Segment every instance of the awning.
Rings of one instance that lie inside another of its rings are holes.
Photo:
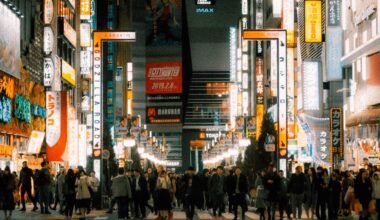
[[[348,117],[346,121],[346,126],[349,127],[355,126],[361,124],[371,124],[380,123],[380,109],[368,109],[361,112],[353,114]]]

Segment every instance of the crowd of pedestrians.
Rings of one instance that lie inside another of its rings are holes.
[[[283,170],[276,171],[275,166],[271,164],[250,181],[239,167],[227,170],[220,166],[216,168],[197,173],[193,167],[189,167],[183,175],[167,171],[161,165],[154,169],[150,168],[144,171],[137,169],[132,171],[118,168],[117,175],[111,178],[110,189],[110,201],[108,213],[112,213],[116,203],[118,219],[145,219],[149,212],[156,214],[160,220],[172,220],[174,207],[185,211],[188,220],[193,219],[196,209],[210,211],[214,219],[222,219],[222,213],[231,212],[236,220],[240,212],[243,220],[250,204],[256,206],[260,219],[270,220],[278,219],[301,219],[303,211],[309,219],[334,220],[341,216],[348,216],[354,212],[358,214],[360,219],[370,219],[370,216],[380,211],[380,174],[375,167],[370,166],[366,169],[361,169],[357,174],[352,171],[328,170],[321,167],[314,168],[310,167],[304,171],[301,166],[296,167],[295,172],[286,178]],[[67,169],[61,168],[55,177],[46,162],[41,162],[41,169],[31,170],[25,161],[18,177],[16,172],[11,173],[9,166],[0,172],[0,209],[4,210],[5,218],[9,219],[17,205],[21,211],[26,211],[26,199],[34,205],[32,211],[40,210],[41,214],[50,214],[50,210],[56,210],[59,205],[58,212],[70,219],[74,212],[84,219],[91,209],[100,207],[99,181],[92,171],[88,176],[83,169]]]
[[[18,177],[16,172],[11,173],[8,165],[2,172],[0,169],[0,207],[4,212],[5,219],[10,219],[12,215],[12,211],[18,206],[22,212],[26,212],[26,200],[30,201],[33,205],[32,211],[36,211],[40,209],[41,214],[47,215],[51,214],[50,210],[56,210],[58,203],[60,213],[66,216],[67,219],[71,219],[75,209],[79,217],[84,219],[85,215],[89,213],[92,208],[97,208],[97,200],[99,181],[95,176],[93,171],[88,177],[83,169],[70,169],[66,170],[62,168],[56,176],[52,175],[51,169],[46,161],[41,163],[41,169],[33,170],[29,168],[27,162],[24,161]]]

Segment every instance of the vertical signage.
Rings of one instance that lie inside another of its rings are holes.
[[[68,123],[68,139],[67,143],[68,159],[67,157],[70,166],[75,167],[79,166],[78,165],[79,156],[78,141],[78,120],[69,120]]]
[[[55,73],[55,69],[53,61],[51,57],[48,57],[44,58],[44,65],[43,63],[44,71],[44,86],[51,86],[53,82]]]
[[[278,138],[279,156],[283,158],[287,158],[287,65],[286,42],[287,44],[286,35],[286,31],[282,31],[279,33],[278,44],[278,133],[279,131]]]
[[[102,45],[103,41],[128,41],[130,42],[136,39],[136,32],[94,32],[93,37],[93,49],[94,47],[93,56],[93,116],[92,118],[93,122],[93,144],[94,154],[98,159],[100,156],[100,150],[102,147],[102,125],[103,121],[102,114],[103,114],[102,109],[102,75]],[[97,161],[99,160],[94,160],[94,167],[97,166]]]
[[[288,30],[287,31],[287,41],[288,47],[294,47],[295,45],[295,34],[294,19],[295,13],[294,0],[284,0],[284,11],[283,9],[284,17],[283,19],[284,29]]]
[[[281,18],[282,14],[283,7],[282,3],[283,4],[282,0],[273,0],[272,4],[273,8],[273,17],[277,18]]]
[[[243,0],[241,1],[242,5],[242,15],[248,15],[248,9],[249,5],[248,4],[248,0]]]
[[[80,19],[83,20],[90,20],[91,18],[91,0],[80,0]]]
[[[328,0],[327,9],[328,10],[327,13],[328,26],[340,26],[341,22],[341,11],[342,7],[341,4],[341,0]]]
[[[306,0],[305,3],[305,12],[304,16],[305,20],[305,42],[308,43],[321,43],[322,41],[322,1],[314,0]]]
[[[343,127],[342,118],[343,120],[342,113],[342,109],[340,108],[332,108],[330,112],[330,130],[331,154],[332,164],[334,164],[338,163],[342,160],[343,152]]]
[[[91,45],[91,27],[90,23],[81,23],[80,26],[80,46],[83,47],[90,47]]]
[[[301,64],[303,64],[303,71],[302,69],[303,77],[302,76],[303,84],[303,102],[304,110],[308,110],[311,111],[315,110],[319,110],[320,106],[320,102],[319,99],[320,95],[319,74],[319,63],[316,61],[305,61]]]
[[[43,50],[45,54],[49,54],[53,51],[54,43],[54,34],[52,28],[49,26],[45,26],[43,30]]]
[[[54,13],[54,9],[53,0],[44,0],[43,3],[44,6],[43,17],[44,24],[51,24],[51,23],[53,19]]]
[[[295,138],[295,127],[294,129],[295,123],[295,115],[294,90],[294,49],[292,48],[287,48],[287,100],[288,105],[287,110],[288,129],[287,127],[288,134],[288,138],[291,139]]]

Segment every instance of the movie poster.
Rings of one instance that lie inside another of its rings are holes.
[[[182,1],[180,0],[146,0],[146,46],[172,46],[181,44],[181,23],[182,17],[181,13]]]

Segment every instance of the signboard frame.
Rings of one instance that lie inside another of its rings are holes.
[[[277,40],[277,55],[278,59],[277,66],[278,74],[277,72],[278,79],[277,83],[278,93],[278,141],[277,143],[278,147],[277,151],[278,155],[278,162],[281,159],[287,159],[287,138],[287,98],[287,31],[282,29],[265,29],[260,30],[243,30],[243,39],[255,41],[260,40]]]

